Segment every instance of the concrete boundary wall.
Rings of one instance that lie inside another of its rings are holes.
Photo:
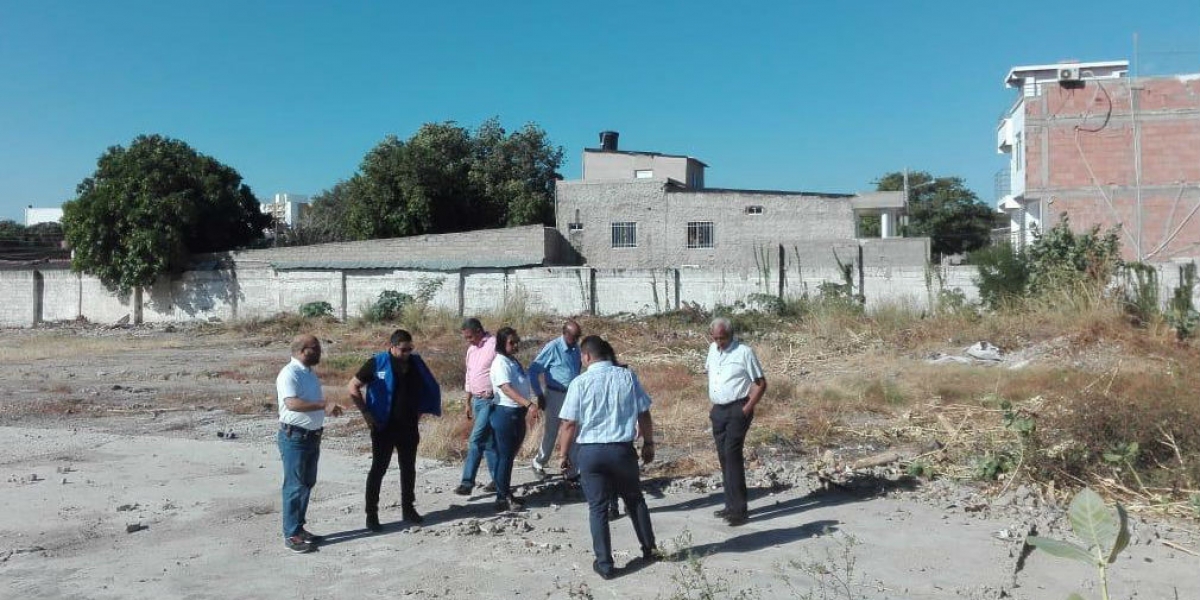
[[[239,262],[235,268],[188,272],[122,298],[106,289],[97,279],[56,269],[0,270],[0,327],[28,327],[40,322],[83,319],[100,323],[114,323],[128,316],[130,322],[153,322],[265,318],[281,312],[296,312],[303,303],[328,301],[338,318],[355,318],[386,289],[429,298],[431,305],[466,315],[500,312],[507,303],[522,304],[526,310],[556,314],[646,314],[669,311],[693,304],[707,309],[747,301],[756,294],[793,298],[819,295],[823,283],[845,284],[846,272],[836,268],[806,268],[790,265],[759,270],[698,268],[600,269],[585,267],[470,268],[451,271],[388,269],[362,270],[277,270],[263,263]],[[921,310],[934,304],[942,291],[960,291],[968,301],[978,300],[975,267],[902,267],[876,263],[849,269],[854,295],[862,294],[869,309],[898,304]],[[1160,298],[1164,303],[1179,284],[1179,264],[1159,265]]]

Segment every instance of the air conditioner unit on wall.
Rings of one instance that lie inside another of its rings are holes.
[[[1058,82],[1076,82],[1081,81],[1081,73],[1079,67],[1060,67],[1058,70]]]

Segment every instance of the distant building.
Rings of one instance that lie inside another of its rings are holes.
[[[54,208],[36,208],[29,204],[25,210],[25,226],[30,226],[42,223],[61,223],[63,212],[62,207]]]
[[[591,266],[620,268],[695,267],[761,267],[765,260],[778,265],[780,251],[801,266],[828,266],[857,259],[860,245],[875,242],[857,240],[857,222],[864,215],[880,216],[883,238],[895,237],[896,225],[904,207],[902,192],[872,192],[859,195],[853,194],[707,188],[704,183],[706,164],[690,156],[619,150],[615,131],[601,133],[601,147],[584,149],[582,179],[556,183],[556,227],[583,260]],[[885,244],[900,261],[923,265],[928,259],[928,240],[923,238],[909,243]]]
[[[278,224],[282,224],[291,227],[296,225],[309,207],[309,196],[287,193],[276,193],[272,202],[260,204],[260,208],[263,213],[273,216]]]
[[[1053,227],[1065,213],[1074,231],[1120,226],[1124,257],[1157,262],[1200,255],[1200,219],[1193,217],[1200,206],[1200,75],[1129,78],[1127,60],[1014,67],[1006,76],[1004,85],[1019,91],[1016,100],[997,126],[997,150],[1010,156],[1009,167],[996,175],[997,209],[1009,215],[1009,239],[1019,247],[1031,242],[1035,233]]]

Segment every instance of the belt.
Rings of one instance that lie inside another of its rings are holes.
[[[280,431],[289,437],[296,435],[303,439],[310,437],[315,437],[319,438],[323,432],[323,428],[312,430],[297,426],[280,422]]]
[[[715,406],[720,407],[727,406],[731,406],[736,404],[748,402],[748,396],[746,396],[727,403],[714,403]]]

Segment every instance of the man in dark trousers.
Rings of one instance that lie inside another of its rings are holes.
[[[711,342],[706,362],[711,407],[710,416],[716,449],[722,471],[725,507],[715,512],[714,516],[725,519],[730,526],[740,526],[748,521],[747,489],[745,479],[744,444],[757,406],[768,386],[762,367],[753,350],[735,337],[732,323],[723,317],[712,320],[710,328]]]
[[[399,328],[391,336],[389,349],[367,360],[348,384],[349,394],[369,427],[372,445],[372,464],[367,478],[365,498],[366,527],[373,532],[382,531],[378,511],[381,484],[394,450],[397,454],[401,474],[401,499],[403,520],[420,524],[424,518],[415,510],[416,455],[420,439],[418,426],[421,414],[441,415],[440,387],[421,357],[415,353],[411,333]]]
[[[571,382],[559,415],[561,422],[558,444],[564,470],[575,460],[589,509],[589,521],[595,558],[592,569],[604,579],[611,579],[616,573],[612,553],[608,516],[609,498],[615,494],[624,500],[645,560],[655,560],[656,544],[648,508],[640,488],[638,457],[634,444],[639,428],[644,440],[641,451],[642,462],[649,463],[654,458],[653,424],[649,410],[652,402],[631,370],[613,365],[615,355],[611,346],[598,336],[587,336],[580,344],[581,362],[586,371]]]

